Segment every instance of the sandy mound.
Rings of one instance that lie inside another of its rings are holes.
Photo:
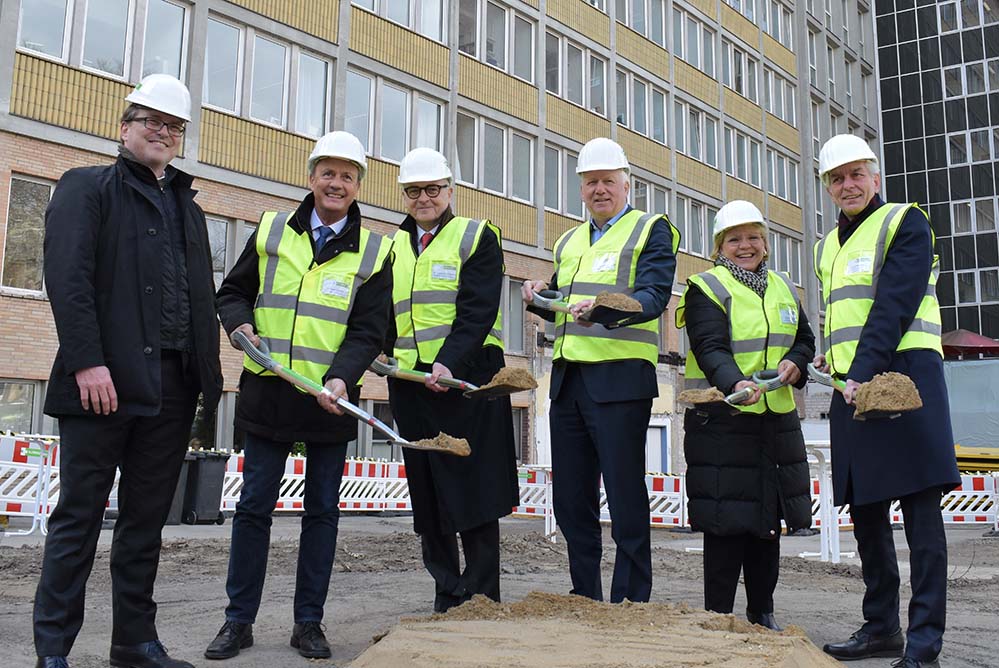
[[[729,615],[720,615],[667,604],[607,604],[578,597],[535,592],[516,604],[496,604],[480,596],[444,615],[406,619],[351,663],[352,668],[494,666],[500,667],[627,668],[654,666],[661,668],[696,666],[706,668],[834,668],[840,665],[817,649],[796,626],[779,635]]]
[[[538,385],[536,380],[530,373],[523,369],[519,368],[504,367],[499,370],[487,384],[480,387],[479,389],[492,389],[500,387],[514,389],[515,387],[518,391],[536,389]]]
[[[453,437],[444,433],[440,433],[435,437],[431,439],[421,439],[413,442],[412,445],[418,449],[444,452],[461,456],[468,456],[471,452],[470,445],[466,439]]]
[[[615,310],[625,312],[642,312],[642,307],[641,303],[629,296],[623,294],[613,293],[606,291],[602,291],[596,295],[593,306],[594,309],[598,307],[603,306]]]
[[[904,374],[893,372],[886,372],[875,376],[871,381],[862,384],[858,390],[855,399],[857,414],[863,414],[871,411],[890,412],[902,412],[915,410],[922,407],[922,401],[917,389],[912,380]]]
[[[725,395],[716,388],[712,387],[707,389],[689,389],[682,391],[678,397],[678,401],[682,403],[698,404],[724,401]]]

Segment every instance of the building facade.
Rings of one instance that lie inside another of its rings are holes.
[[[999,170],[994,169],[999,156],[999,8],[993,0],[952,0],[946,1],[880,0],[876,1],[879,74],[884,150],[885,189],[889,198],[896,201],[916,201],[927,206],[936,236],[941,272],[937,286],[944,332],[961,328],[999,339],[999,249],[996,222],[999,187]]]
[[[753,201],[771,221],[771,266],[788,272],[800,289],[812,322],[820,322],[809,248],[834,222],[814,174],[819,145],[832,132],[852,131],[874,141],[878,111],[874,77],[873,18],[867,0],[354,0],[234,0],[4,0],[0,5],[0,258],[0,428],[50,432],[56,428],[40,411],[56,340],[42,278],[43,213],[54,184],[67,168],[113,160],[123,96],[143,75],[157,71],[177,75],[190,87],[195,107],[178,166],[193,174],[208,221],[218,282],[232,265],[263,210],[288,209],[305,193],[305,158],[318,135],[343,128],[360,137],[369,155],[369,171],[360,193],[366,225],[390,233],[402,219],[397,163],[410,148],[427,145],[446,153],[456,170],[456,209],[461,215],[490,218],[502,230],[507,272],[503,301],[508,364],[529,368],[542,379],[542,391],[514,397],[521,455],[526,462],[546,457],[535,448],[550,360],[544,324],[523,312],[518,294],[521,281],[551,276],[551,247],[563,232],[584,220],[575,168],[578,150],[592,136],[612,136],[625,148],[632,165],[631,202],[638,208],[667,213],[683,235],[672,307],[690,275],[710,267],[712,215],[729,199]],[[681,461],[675,395],[686,347],[668,312],[664,318],[660,368],[661,390],[649,439],[649,468],[670,471]],[[199,419],[195,433],[202,442],[228,448],[241,442],[231,425],[241,356],[223,345],[226,393],[213,420]],[[384,381],[368,377],[362,403],[381,417],[389,418]],[[353,450],[358,455],[392,456],[364,426]]]

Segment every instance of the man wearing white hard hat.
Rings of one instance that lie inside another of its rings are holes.
[[[720,208],[714,219],[714,268],[689,277],[675,314],[678,329],[686,328],[690,345],[685,364],[685,388],[692,389],[716,388],[726,395],[748,393],[734,408],[723,402],[688,407],[684,417],[687,507],[692,529],[703,532],[704,603],[706,610],[732,614],[741,572],[745,583],[747,620],[780,632],[775,616],[773,595],[778,579],[782,519],[789,532],[811,526],[812,516],[808,461],[791,386],[805,387],[807,366],[814,356],[814,338],[791,278],[768,268],[768,223],[754,203],[737,199]],[[774,369],[784,385],[762,394],[753,375]]]
[[[834,500],[836,505],[850,504],[866,589],[863,605],[864,625],[845,642],[825,644],[824,651],[844,661],[882,655],[901,657],[893,665],[902,668],[937,667],[945,624],[947,565],[947,548],[940,506],[941,494],[959,485],[942,363],[940,312],[935,290],[939,267],[933,248],[934,238],[927,214],[915,203],[885,203],[878,194],[881,182],[878,159],[863,140],[853,135],[837,135],[825,143],[819,155],[820,178],[840,212],[837,225],[815,247],[815,271],[821,283],[825,314],[824,351],[814,362],[847,384],[842,394],[834,393],[830,413]],[[854,401],[859,385],[886,371],[909,375],[921,395],[924,408],[889,419],[854,420]],[[910,556],[912,590],[907,629],[903,637],[899,614],[899,574],[889,513],[892,500],[900,501]]]
[[[555,273],[550,281],[525,281],[522,299],[530,305],[534,293],[546,289],[561,291],[571,306],[571,314],[528,309],[556,323],[550,417],[555,516],[568,545],[572,593],[602,601],[603,595],[600,571],[602,537],[599,519],[599,489],[602,476],[612,522],[612,534],[617,546],[610,601],[648,602],[652,584],[648,496],[645,484],[645,443],[653,399],[658,395],[656,368],[661,338],[660,318],[669,303],[680,235],[664,214],[642,212],[628,205],[630,166],[622,148],[609,138],[595,138],[583,146],[577,161],[581,195],[591,218],[562,235],[553,248]],[[602,291],[630,296],[642,306],[639,313],[606,310],[598,318],[583,317]]]
[[[226,591],[229,598],[222,627],[204,652],[208,659],[227,659],[253,644],[252,628],[260,605],[266,571],[271,521],[289,453],[297,441],[306,445],[305,488],[290,645],[306,658],[329,658],[332,653],[322,625],[337,540],[339,492],[348,442],[357,438],[357,420],[343,414],[334,401],[341,396],[357,404],[363,372],[379,352],[386,331],[391,293],[391,241],[362,227],[361,213],[356,198],[366,171],[365,151],[357,137],[339,130],[320,137],[307,161],[310,192],[294,211],[264,212],[257,228],[217,293],[218,316],[231,341],[237,332],[242,332],[256,345],[265,341],[274,360],[324,386],[331,392],[315,400],[244,356],[235,426],[245,432],[243,485],[234,517]]]
[[[63,668],[83,621],[85,587],[93,562],[106,502],[119,467],[118,511],[110,566],[114,601],[110,659],[114,667],[185,668],[192,664],[171,658],[157,638],[153,592],[162,534],[182,465],[199,393],[207,406],[215,407],[221,394],[218,329],[213,306],[214,284],[205,217],[193,198],[192,177],[168,164],[177,156],[190,114],[190,96],[184,84],[167,74],[146,76],[125,99],[129,104],[121,118],[119,156],[112,165],[71,169],[62,176],[46,212],[45,281],[60,343],[46,395],[45,412],[59,419],[61,472],[59,502],[51,517],[34,609],[34,638],[39,667]]]
[[[500,303],[504,268],[499,229],[488,221],[456,216],[451,209],[453,177],[445,156],[429,148],[415,148],[403,158],[398,179],[407,215],[394,238],[393,320],[386,346],[401,367],[429,373],[424,385],[388,378],[392,413],[404,438],[411,440],[434,437],[440,432],[467,439],[472,451],[468,457],[404,449],[415,531],[421,536],[423,561],[435,584],[434,611],[444,612],[478,594],[500,601],[499,518],[508,515],[519,500],[511,403],[509,397],[470,399],[437,383],[440,377],[457,377],[478,385],[486,384],[504,365]],[[458,537],[461,542],[466,567],[460,568]]]

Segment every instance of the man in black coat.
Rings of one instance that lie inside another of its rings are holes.
[[[864,625],[845,642],[825,644],[824,651],[843,661],[876,656],[902,656],[894,665],[903,668],[936,668],[945,626],[947,567],[946,540],[940,506],[942,493],[959,485],[942,364],[939,306],[935,294],[933,236],[927,215],[914,204],[885,204],[879,196],[880,170],[876,157],[863,140],[850,134],[831,137],[820,153],[820,177],[840,211],[838,226],[816,245],[816,270],[823,287],[826,316],[826,353],[814,361],[846,381],[846,389],[833,395],[830,420],[835,505],[850,504],[866,589],[863,604]],[[854,401],[859,385],[888,370],[910,376],[922,396],[923,408],[892,419],[854,420]],[[912,591],[907,629],[904,639],[899,618],[899,572],[889,514],[891,500],[900,500],[910,557]],[[864,296],[870,300],[869,311],[861,322],[853,322]]]
[[[119,511],[110,561],[113,595],[113,622],[110,657],[113,667],[184,668],[192,665],[169,657],[157,637],[153,593],[163,525],[168,514],[185,453],[199,392],[206,407],[215,408],[222,392],[218,328],[212,305],[214,287],[209,243],[204,215],[194,200],[191,177],[167,164],[177,155],[190,110],[190,97],[184,84],[167,75],[150,75],[125,99],[131,103],[122,116],[120,156],[111,166],[73,169],[62,175],[46,212],[45,279],[59,340],[44,411],[58,419],[61,438],[60,499],[51,517],[34,609],[34,635],[39,667],[62,668],[83,622],[85,586],[92,566],[105,506],[118,468],[122,471],[118,487]]]
[[[268,557],[270,528],[287,458],[295,442],[306,443],[304,512],[300,537],[291,646],[306,658],[328,658],[332,653],[321,624],[335,555],[339,515],[339,492],[348,442],[357,438],[357,422],[334,404],[338,397],[357,403],[362,374],[380,350],[387,326],[391,292],[390,241],[361,227],[361,211],[355,200],[366,168],[364,149],[354,136],[338,130],[321,138],[309,158],[309,193],[293,213],[267,212],[217,293],[217,308],[224,330],[231,336],[242,331],[256,345],[264,338],[275,356],[285,354],[284,363],[321,383],[330,391],[317,400],[280,378],[244,364],[234,424],[245,432],[243,484],[233,523],[226,591],[229,599],[223,626],[204,652],[208,659],[227,659],[253,644],[252,627],[260,605]],[[318,369],[314,378],[305,369]]]
[[[406,364],[429,374],[424,384],[389,378],[391,407],[402,436],[410,440],[435,437],[439,432],[468,439],[472,452],[468,457],[404,449],[406,473],[414,513],[414,530],[420,535],[424,565],[435,580],[434,611],[444,612],[478,594],[500,601],[500,543],[499,518],[508,515],[519,501],[510,397],[470,399],[437,383],[440,377],[457,377],[477,385],[486,384],[505,363],[500,332],[496,331],[503,283],[503,254],[497,232],[484,222],[455,217],[450,208],[453,193],[452,174],[443,154],[427,148],[415,148],[402,160],[399,177],[408,214],[394,240],[394,318],[385,347]],[[430,306],[417,296],[432,285],[441,302]],[[456,533],[460,536],[466,567],[461,570]],[[467,258],[461,258],[461,246],[469,239]],[[471,241],[478,229],[478,244]]]

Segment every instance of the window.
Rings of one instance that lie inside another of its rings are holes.
[[[300,51],[299,57],[298,78],[298,93],[296,101],[296,118],[295,127],[298,132],[313,137],[319,137],[325,134],[327,111],[327,63],[320,59]]]
[[[474,117],[462,112],[457,113],[457,128],[458,180],[474,187],[478,187],[527,202],[533,202],[533,139],[487,120]]]
[[[34,432],[36,383],[31,381],[12,380],[0,379],[0,432],[5,431],[24,434]]]
[[[994,233],[996,229],[996,215],[995,208],[996,200],[992,198],[983,198],[983,199],[952,202],[952,231],[955,236],[977,233],[988,232]]]
[[[814,199],[815,203],[815,229],[817,237],[821,238],[825,233],[823,204],[824,198],[823,196],[824,190],[821,185],[821,182],[817,174],[815,174],[813,187],[815,195]]]
[[[559,36],[547,31],[545,45],[546,79],[546,90],[558,96],[561,90],[560,83],[561,80],[560,75],[561,71],[560,64],[561,42]]]
[[[577,218],[583,218],[583,205],[580,194],[580,184],[579,177],[575,172],[577,161],[577,156],[564,149],[551,145],[546,145],[544,153],[545,167],[545,208]]]
[[[674,116],[676,120],[676,150],[713,167],[717,167],[717,150],[716,143],[717,121],[700,110],[681,100],[675,100]]]
[[[812,145],[814,157],[817,159],[821,149],[821,140],[820,111],[819,104],[813,101],[811,103],[811,128],[813,147]]]
[[[646,182],[637,178],[633,178],[630,193],[631,205],[635,208],[642,211],[648,211],[648,200],[649,184]]]
[[[795,111],[795,85],[770,68],[764,68],[764,107],[768,112],[793,126],[796,124]]]
[[[755,102],[758,100],[757,85],[757,62],[750,57],[745,52],[726,41],[722,41],[722,56],[723,84],[745,97]]]
[[[233,112],[238,112],[241,67],[242,59],[242,31],[236,27],[209,17],[207,24],[203,100],[206,105]]]
[[[283,45],[256,34],[254,44],[250,107],[250,117],[272,125],[283,126],[285,121],[285,109],[287,70],[287,48]]]
[[[842,41],[845,43],[849,43],[849,18],[850,14],[848,8],[848,4],[847,0],[841,0],[841,9],[842,33]]]
[[[489,0],[459,0],[459,49],[470,56],[529,82],[533,82],[534,68],[534,23],[510,9]],[[391,3],[397,0],[384,0]]]
[[[507,353],[524,353],[525,347],[524,306],[521,296],[523,281],[507,278],[507,297],[503,314],[504,344]]]
[[[590,56],[589,99],[589,108],[596,113],[605,117],[605,87],[604,89],[605,66],[604,61],[592,55]]]
[[[725,127],[724,134],[726,164],[725,169],[728,174],[740,180],[750,183],[756,187],[760,187],[760,155],[761,147],[760,142],[733,128]]]
[[[213,274],[216,290],[220,287],[226,271],[226,252],[229,223],[225,220],[210,216],[206,216],[206,221],[211,253]]]
[[[11,177],[6,230],[4,241],[1,286],[39,292],[43,291],[43,252],[45,211],[50,199],[53,187],[51,183],[15,175]]]
[[[628,74],[621,70],[616,70],[617,123],[627,127],[630,125],[629,118],[629,97]]]
[[[438,42],[443,41],[444,37],[443,4],[442,0],[353,0],[351,4],[366,9],[404,26]]]
[[[68,55],[69,24],[71,13],[68,0],[36,0],[32,2],[21,2],[17,47],[62,60]]]
[[[606,116],[606,94],[605,87],[606,65],[604,60],[591,52],[550,32],[546,34],[546,90],[572,103],[586,108],[601,116]],[[564,67],[559,66],[564,62]]]
[[[689,13],[685,12],[674,6],[673,15],[673,44],[674,54],[711,77],[715,77],[714,39],[715,33]]]
[[[616,0],[616,21],[626,25],[636,32],[665,48],[665,0]]]
[[[853,64],[847,60],[844,64],[844,71],[845,75],[844,77],[846,97],[847,102],[846,106],[849,111],[853,111]]]
[[[676,206],[671,216],[671,220],[681,235],[681,247],[689,253],[706,257],[712,253],[712,239],[708,231],[713,222],[713,213],[714,209],[702,203],[678,194],[676,200]]]
[[[761,19],[764,29],[770,36],[788,49],[793,49],[792,34],[792,12],[776,0],[764,0],[761,9]]]
[[[442,105],[431,99],[380,78],[348,71],[346,84],[345,129],[359,138],[369,154],[397,162],[411,149],[422,146],[439,150],[441,143]],[[371,136],[376,126],[378,131]]]
[[[957,30],[977,27],[983,23],[988,24],[999,22],[999,9],[991,2],[982,2],[982,0],[958,0],[938,3],[940,33],[951,32]]]
[[[828,93],[831,98],[835,98],[836,93],[835,86],[835,68],[833,58],[833,48],[827,45],[827,56],[828,80]]]
[[[961,66],[946,68],[942,70],[944,81],[944,89],[946,98],[958,97],[963,96],[963,75]]]
[[[119,78],[126,78],[125,65],[127,61],[131,34],[131,26],[129,0],[88,0],[85,12],[82,64],[84,68],[98,70]]]
[[[809,69],[809,80],[810,84],[817,87],[818,85],[817,80],[818,76],[817,71],[817,56],[816,37],[815,33],[808,31],[808,47]]]
[[[618,123],[657,142],[665,144],[666,138],[666,93],[635,75],[623,70],[616,70]]]
[[[545,208],[557,211],[560,207],[560,154],[558,149],[554,147],[546,145],[544,151],[544,177],[545,181],[544,186]]]
[[[147,10],[143,54],[142,76],[153,73],[163,73],[168,74],[183,80],[186,67],[186,52],[185,37],[187,33],[187,13],[184,6],[165,0],[150,0]]]
[[[751,21],[755,23],[756,11],[756,0],[725,0],[728,5],[740,12]],[[763,11],[765,14],[765,0],[760,0]]]
[[[766,152],[768,180],[767,189],[769,193],[795,204],[798,204],[798,163],[768,147]]]
[[[787,273],[796,285],[802,285],[802,271],[801,256],[802,242],[772,228],[769,233],[768,242],[770,249],[770,254],[767,260],[770,269]]]

